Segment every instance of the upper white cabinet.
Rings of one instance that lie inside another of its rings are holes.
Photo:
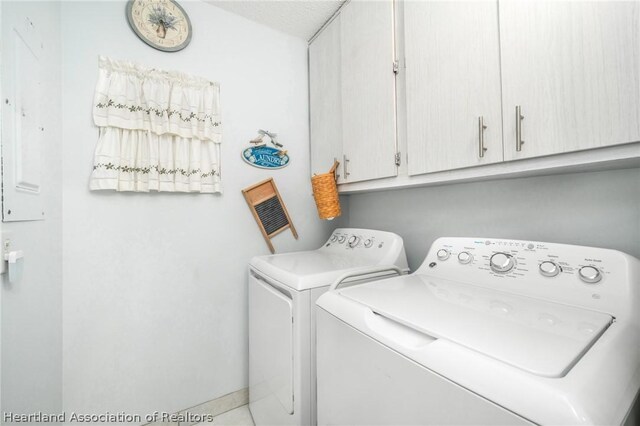
[[[396,103],[394,63],[395,57],[394,34],[394,1],[360,1],[352,0],[309,46],[311,153],[312,173],[324,173],[332,166],[335,157],[340,163],[338,183],[350,183],[393,176],[397,175],[395,156],[397,151],[396,132]]]
[[[501,109],[498,1],[468,2],[430,1],[409,1],[404,4],[406,76],[408,171],[411,175],[455,169],[503,161],[502,142],[502,113]]]
[[[327,171],[335,158],[342,162],[339,181],[341,193],[476,179],[608,167],[627,167],[640,163],[640,1],[485,0],[481,1],[372,1],[352,0],[343,7],[339,15],[310,46],[312,167],[315,173]],[[403,165],[393,161],[402,152]],[[397,59],[397,75],[392,69]]]
[[[623,2],[557,1],[500,1],[499,11],[504,121],[504,160],[527,158],[631,142],[640,141],[640,3],[636,1]],[[516,117],[516,106],[521,108],[521,117]],[[525,141],[521,146],[518,139]]]
[[[310,108],[311,172],[317,174],[329,172],[335,158],[342,163],[342,103],[340,33],[340,17],[338,16],[315,40],[309,47],[309,68]]]
[[[394,37],[394,8],[393,1],[360,1],[352,0],[341,12],[342,118],[344,163],[342,171],[345,182],[355,182],[397,175],[397,167],[395,162],[396,146],[396,138],[395,75],[393,65],[395,60]]]

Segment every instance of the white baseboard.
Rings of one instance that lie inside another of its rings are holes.
[[[189,408],[179,411],[176,417],[180,419],[198,418],[202,421],[207,421],[207,419],[217,416],[226,412],[247,404],[249,395],[248,388],[244,388],[220,397]],[[162,421],[149,423],[144,426],[191,426],[199,422],[197,421]]]

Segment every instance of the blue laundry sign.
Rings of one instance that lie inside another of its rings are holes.
[[[244,149],[242,153],[242,157],[244,161],[253,166],[266,169],[277,169],[285,167],[289,164],[290,158],[285,150],[280,149],[263,145],[261,146],[249,147]]]

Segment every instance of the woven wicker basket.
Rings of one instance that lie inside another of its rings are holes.
[[[341,215],[340,200],[339,201],[335,172],[340,162],[335,161],[333,166],[328,173],[314,175],[311,179],[313,194],[316,203],[319,216],[322,219],[326,219],[330,220]]]

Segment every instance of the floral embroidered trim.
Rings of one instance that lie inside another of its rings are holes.
[[[193,175],[200,174],[201,178],[204,178],[212,176],[220,176],[219,172],[215,170],[212,170],[206,173],[202,173],[201,169],[186,170],[181,168],[171,169],[161,168],[157,166],[139,167],[121,166],[110,163],[99,163],[93,166],[93,170],[101,168],[108,170],[112,170],[129,173],[136,173],[149,174],[152,170],[160,174],[174,175],[179,174],[183,176],[189,177]]]
[[[192,112],[187,115],[183,115],[181,111],[167,109],[160,109],[151,107],[146,108],[138,105],[129,105],[120,103],[116,103],[113,99],[108,99],[108,102],[101,102],[95,105],[97,108],[104,109],[111,107],[118,109],[125,109],[131,112],[144,112],[150,115],[153,113],[158,117],[162,117],[165,113],[169,119],[174,115],[177,115],[184,122],[188,122],[194,119],[200,122],[208,121],[215,127],[219,126],[222,123],[213,121],[213,116],[205,113],[203,117],[199,117],[196,113]]]

